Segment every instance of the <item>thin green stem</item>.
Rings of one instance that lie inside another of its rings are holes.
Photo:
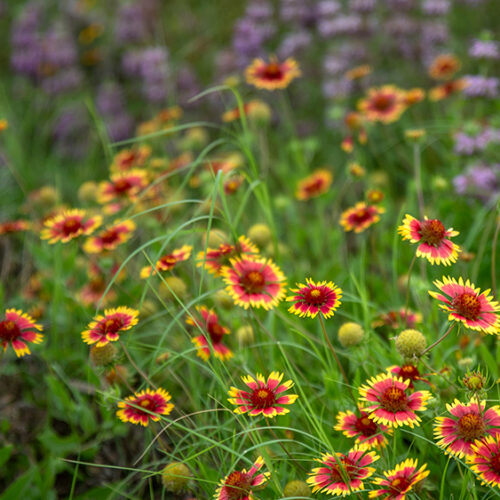
[[[406,291],[405,308],[404,327],[406,328],[407,324],[408,312],[409,305],[410,289],[411,278],[412,272],[416,259],[416,253],[415,253],[410,265],[408,272]]]
[[[431,350],[440,343],[450,334],[456,324],[452,323],[446,332],[436,341],[428,347],[422,352],[421,357],[423,356]]]
[[[492,246],[491,267],[491,275],[492,289],[493,295],[496,299],[497,295],[496,290],[496,250],[499,236],[500,232],[500,215],[497,215],[497,219],[495,232],[493,238]]]
[[[421,171],[421,164],[420,145],[416,142],[413,147],[414,165],[414,172],[418,203],[419,207],[420,217],[423,218],[425,209],[423,193]]]
[[[282,442],[278,437],[274,430],[270,425],[269,420],[270,419],[266,418],[266,423],[269,429],[269,430],[278,443],[282,449],[292,462],[294,462],[303,472],[307,472],[307,468],[306,470],[300,463],[295,460]]]
[[[156,385],[152,382],[142,369],[137,365],[133,359],[122,341],[120,341],[120,344],[126,356],[133,367],[150,386],[156,389]]]

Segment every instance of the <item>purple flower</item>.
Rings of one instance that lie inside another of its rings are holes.
[[[284,37],[282,42],[279,47],[277,52],[280,58],[285,59],[295,55],[299,52],[306,47],[310,45],[312,38],[310,34],[306,31],[297,31],[299,32],[292,33]]]
[[[455,143],[454,148],[455,153],[462,155],[471,155],[475,153],[476,145],[475,138],[470,136],[463,132],[457,132],[454,136]]]
[[[498,42],[491,40],[484,41],[475,39],[469,49],[469,55],[474,58],[493,59],[499,59],[500,55],[499,46]]]
[[[449,0],[424,0],[422,7],[422,13],[429,15],[446,15],[449,10],[451,5]]]
[[[486,202],[494,202],[500,193],[500,163],[496,163],[491,165],[484,165],[484,164],[469,166],[465,173],[454,178],[453,182],[455,189],[458,194],[474,197]]]
[[[492,77],[489,78],[478,75],[468,75],[465,77],[467,84],[463,92],[466,96],[473,97],[481,97],[494,98],[498,96],[499,79]]]

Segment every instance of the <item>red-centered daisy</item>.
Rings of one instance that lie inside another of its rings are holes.
[[[357,414],[351,411],[339,412],[336,417],[337,423],[334,427],[334,429],[343,433],[346,437],[355,438],[355,443],[359,449],[364,449],[368,450],[374,448],[381,448],[386,446],[388,442],[385,434],[391,434],[393,430],[382,424],[378,424],[368,417],[368,413],[359,405]]]
[[[286,88],[290,83],[294,79],[302,75],[295,59],[289,58],[280,63],[275,57],[271,56],[269,62],[266,62],[262,59],[255,59],[250,66],[246,68],[245,73],[247,83],[262,89],[272,90]]]
[[[385,478],[375,478],[373,484],[382,487],[369,492],[369,498],[376,498],[384,495],[383,500],[406,500],[406,494],[410,492],[416,484],[426,478],[429,474],[429,470],[426,469],[427,465],[425,464],[418,469],[418,461],[415,459],[407,459],[398,465],[392,470],[388,471],[384,471]]]
[[[271,473],[267,472],[257,474],[264,464],[263,458],[259,456],[249,470],[243,469],[240,471],[234,471],[222,479],[214,496],[215,500],[253,500],[252,488],[259,487],[260,490],[269,479]]]
[[[0,224],[0,235],[9,234],[28,230],[30,229],[30,225],[29,221],[24,220],[20,219],[21,220],[10,221],[6,221]]]
[[[44,336],[40,333],[36,333],[42,331],[42,327],[36,323],[32,317],[20,310],[12,309],[7,309],[3,318],[0,322],[0,342],[5,352],[9,344],[10,344],[18,357],[22,357],[27,354],[31,354],[30,350],[26,343],[27,342],[38,344],[42,342]]]
[[[49,244],[53,244],[59,241],[65,243],[81,235],[90,235],[102,222],[102,217],[98,215],[87,218],[85,210],[74,209],[70,209],[52,217],[45,221],[45,228],[41,232],[41,238],[49,240]]]
[[[315,468],[310,472],[307,481],[312,487],[313,493],[318,492],[325,493],[331,495],[347,496],[357,491],[364,489],[363,481],[374,474],[375,469],[369,466],[380,458],[374,452],[358,449],[353,449],[347,453],[347,455],[341,453],[323,454],[321,458],[315,460],[321,463],[321,467]]]
[[[206,254],[204,251],[199,252],[197,256],[197,266],[201,268],[204,264],[207,270],[215,275],[219,275],[223,266],[228,266],[231,258],[241,257],[245,255],[257,255],[259,252],[258,248],[245,236],[240,236],[237,243],[233,245],[229,243],[221,243],[217,249],[207,248]]]
[[[460,92],[466,88],[468,84],[466,79],[462,78],[456,80],[450,81],[438,86],[434,87],[430,90],[428,94],[429,100],[434,101],[439,101],[444,99],[456,93]]]
[[[468,457],[467,458],[467,462],[475,473],[478,474],[481,479],[483,484],[500,487],[500,439],[499,435],[494,436],[488,436],[481,440],[477,440],[472,446],[473,455]]]
[[[435,286],[440,289],[441,294],[430,290],[429,294],[434,298],[442,302],[438,307],[450,313],[448,319],[452,321],[462,322],[467,328],[490,334],[497,334],[500,330],[500,320],[498,313],[500,310],[500,305],[489,294],[489,289],[481,293],[480,289],[475,287],[468,279],[465,283],[460,276],[458,282],[453,278],[443,276],[442,281],[437,280],[433,282]]]
[[[100,183],[97,195],[97,201],[102,204],[105,204],[117,199],[121,200],[126,199],[132,201],[136,199],[138,193],[144,189],[148,184],[148,175],[145,170],[133,169],[131,171],[119,172],[111,175],[111,181],[104,181]]]
[[[138,323],[139,311],[123,306],[105,310],[103,315],[96,316],[92,322],[88,325],[88,329],[81,334],[84,342],[88,344],[95,344],[99,347],[103,346],[110,342],[119,340],[120,333],[129,330]]]
[[[428,391],[419,391],[408,394],[409,381],[405,381],[401,378],[393,376],[389,374],[380,374],[367,381],[367,385],[360,387],[359,392],[361,401],[365,402],[365,410],[369,412],[369,416],[374,422],[396,428],[399,426],[407,425],[411,427],[418,426],[421,419],[417,416],[415,411],[425,411],[427,401],[431,396]]]
[[[324,281],[315,283],[311,278],[306,278],[306,285],[302,284],[297,284],[297,288],[289,290],[295,295],[286,298],[286,300],[295,302],[287,311],[303,317],[305,316],[313,318],[320,312],[326,318],[332,317],[341,303],[340,299],[342,296],[342,290],[333,283]]]
[[[414,389],[414,382],[420,381],[425,383],[431,385],[429,381],[424,377],[420,373],[416,365],[410,364],[404,364],[402,365],[396,365],[388,367],[387,370],[389,373],[393,374],[397,377],[409,382],[409,389]]]
[[[214,356],[224,361],[231,358],[233,355],[232,351],[223,343],[224,336],[231,333],[229,329],[221,325],[217,314],[213,311],[204,306],[196,307],[201,316],[201,320],[195,317],[188,317],[185,322],[196,327],[204,333],[193,338],[192,341],[197,347],[197,353],[205,362],[210,358],[210,344],[214,350]]]
[[[354,230],[355,233],[360,233],[380,220],[379,215],[385,212],[385,209],[376,205],[369,205],[364,202],[359,202],[353,207],[348,209],[341,214],[340,224],[343,226],[346,232]]]
[[[189,259],[192,250],[192,246],[188,245],[183,245],[181,248],[173,250],[172,252],[161,257],[156,263],[154,267],[150,266],[146,266],[141,269],[140,276],[141,279],[145,279],[159,272],[172,270],[176,265],[177,263],[185,261]]]
[[[117,222],[112,226],[87,239],[83,246],[84,251],[88,253],[97,254],[113,250],[130,239],[136,228],[135,223],[131,220],[126,220],[121,222]]]
[[[408,240],[412,243],[419,243],[416,253],[417,257],[421,257],[425,258],[432,264],[438,264],[449,265],[457,261],[458,253],[461,251],[459,246],[450,241],[450,238],[458,235],[459,233],[451,228],[447,230],[439,219],[428,219],[426,216],[422,222],[407,214],[402,225],[398,227],[398,232],[403,238],[403,240]]]
[[[126,171],[134,168],[143,166],[151,154],[151,147],[146,145],[141,146],[130,149],[125,149],[117,153],[114,158],[111,167],[111,171],[115,172],[118,171]]]
[[[230,259],[230,266],[224,266],[221,270],[221,274],[225,283],[227,284],[226,290],[233,299],[236,305],[240,306],[246,309],[249,307],[263,308],[267,310],[276,307],[286,294],[286,279],[282,272],[270,259],[243,256],[236,259]]]
[[[482,400],[480,409],[477,402],[470,401],[468,404],[464,404],[456,399],[451,405],[447,403],[446,408],[451,416],[439,417],[435,418],[434,434],[438,445],[444,449],[445,453],[461,459],[464,455],[470,458],[474,454],[472,446],[476,440],[491,436],[496,436],[500,435],[500,406],[494,406],[485,410],[486,403]]]
[[[397,121],[406,108],[405,101],[405,92],[392,85],[385,85],[378,88],[370,88],[367,92],[367,96],[358,102],[358,108],[364,115],[367,120],[373,122],[381,122],[387,124]]]
[[[429,76],[436,80],[447,80],[451,79],[460,68],[461,66],[460,60],[456,56],[449,54],[444,54],[438,56],[434,59],[429,67]]]
[[[331,172],[323,168],[315,170],[311,175],[299,181],[295,195],[298,200],[305,201],[319,196],[329,190],[333,179]]]
[[[228,393],[230,397],[228,400],[231,404],[238,405],[233,413],[242,414],[247,413],[251,416],[257,416],[262,414],[265,417],[272,417],[289,413],[289,409],[283,407],[282,405],[292,405],[299,396],[295,394],[283,395],[282,393],[294,386],[291,380],[281,383],[283,377],[283,373],[273,372],[268,376],[267,383],[262,374],[257,374],[256,380],[250,376],[243,376],[241,380],[249,387],[250,391],[244,391],[231,386]]]
[[[170,403],[171,395],[161,387],[155,390],[147,389],[128,397],[123,401],[118,402],[119,409],[116,414],[122,422],[129,422],[133,424],[147,426],[150,420],[156,422],[160,420],[162,415],[169,415],[174,407],[174,404]]]

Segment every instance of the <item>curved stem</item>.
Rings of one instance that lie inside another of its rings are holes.
[[[409,305],[410,289],[410,285],[412,272],[414,265],[416,261],[416,253],[415,253],[408,270],[408,274],[406,290],[405,309],[404,327],[405,329],[407,325],[408,311]]]
[[[271,433],[278,443],[282,449],[289,458],[292,461],[298,465],[302,471],[307,472],[307,470],[298,462],[292,456],[280,439],[278,437],[274,430],[270,425],[269,420],[270,419],[266,418],[266,423]]]
[[[120,344],[126,356],[133,367],[150,386],[156,389],[156,385],[152,382],[142,369],[137,365],[126,348],[122,341],[120,341]]]
[[[420,357],[424,356],[427,353],[440,343],[450,334],[456,324],[452,323],[446,332],[436,341],[428,347],[423,351]]]

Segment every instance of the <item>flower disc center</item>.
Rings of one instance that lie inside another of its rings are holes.
[[[453,298],[451,305],[460,315],[467,319],[472,320],[478,320],[481,310],[481,304],[476,294],[466,293],[462,293]]]
[[[261,272],[257,271],[251,271],[242,277],[242,284],[246,291],[250,293],[260,293],[264,288],[265,283],[265,279]]]
[[[65,236],[68,236],[75,233],[82,228],[82,225],[80,220],[75,218],[69,218],[64,221],[64,222],[62,226],[62,231]]]
[[[118,331],[123,326],[123,322],[120,319],[116,318],[110,318],[105,321],[103,326],[104,332],[109,333],[114,333]]]
[[[446,232],[445,228],[441,222],[437,219],[430,220],[425,220],[421,225],[420,234],[424,242],[430,245],[438,245],[443,239]]]
[[[394,97],[390,95],[384,94],[378,94],[373,100],[373,107],[378,110],[381,111],[387,111],[393,106],[394,102]]]
[[[458,431],[462,437],[472,441],[473,440],[480,438],[485,435],[486,427],[483,418],[479,415],[475,413],[470,413],[461,417],[458,422]]]
[[[405,392],[401,389],[397,387],[391,387],[386,390],[382,395],[381,400],[382,406],[387,410],[393,412],[401,411],[406,409],[408,401]]]
[[[372,420],[365,416],[364,417],[358,418],[355,425],[356,429],[364,436],[371,436],[377,433],[378,429],[376,423]]]
[[[490,462],[491,469],[497,474],[500,474],[500,453],[499,453],[492,455]]]
[[[225,482],[225,487],[227,495],[227,500],[239,500],[247,497],[251,486],[250,479],[247,474],[240,471],[235,471],[228,476]]]
[[[265,388],[261,388],[254,391],[251,396],[251,401],[253,406],[260,409],[265,409],[271,407],[275,403],[276,399],[273,392],[266,387]]]
[[[271,62],[273,63],[270,63],[265,67],[263,72],[263,76],[268,79],[274,79],[278,80],[282,78],[282,72],[281,68],[279,64],[275,62]]]
[[[6,341],[10,341],[16,339],[21,333],[20,329],[14,321],[10,320],[7,320],[0,322],[0,339]]]

